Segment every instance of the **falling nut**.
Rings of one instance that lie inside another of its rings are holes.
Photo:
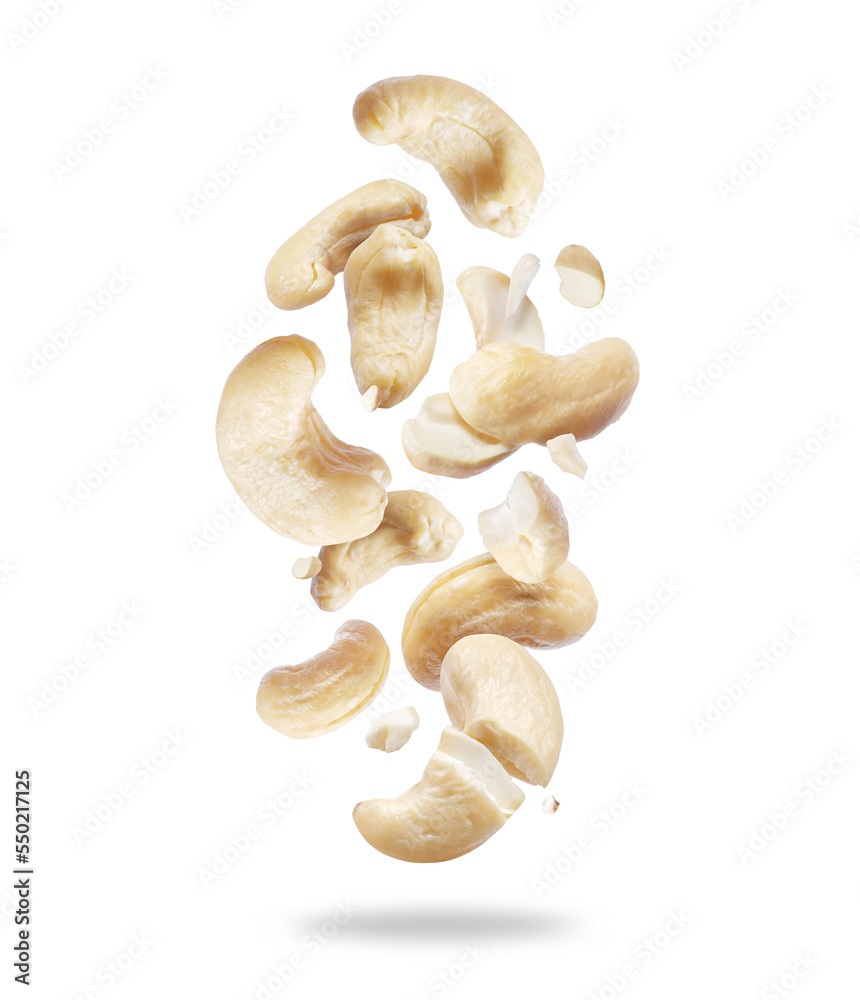
[[[575,436],[571,434],[564,434],[547,441],[546,446],[550,457],[554,464],[563,471],[573,474],[583,479],[587,470],[587,465],[578,448]]]
[[[545,342],[543,329],[537,310],[529,298],[524,295],[522,303],[511,318],[506,318],[506,307],[510,292],[511,281],[506,275],[489,267],[475,266],[467,269],[458,276],[457,284],[468,310],[473,326],[476,343],[478,350],[492,343],[512,342],[522,344],[543,352]]]
[[[535,254],[525,254],[519,260],[512,270],[511,275],[505,310],[505,319],[510,319],[516,314],[526,297],[527,291],[540,267],[540,260]],[[542,343],[539,349],[543,349]]]
[[[443,732],[438,748],[431,757],[419,782],[396,799],[374,799],[357,803],[353,813],[354,822],[364,839],[378,851],[399,860],[418,863],[442,862],[462,856],[480,846],[499,830],[524,800],[523,792],[512,782],[501,765],[483,745],[449,726]]]
[[[560,292],[565,299],[575,306],[586,308],[592,308],[601,302],[605,291],[605,281],[603,271],[599,262],[587,248],[577,245],[568,245],[560,251],[555,263],[555,267],[561,279]]]
[[[553,814],[558,810],[560,804],[554,796],[550,795],[543,800],[542,807],[544,813]]]
[[[560,755],[563,733],[562,713],[555,687],[539,663],[518,643],[500,635],[481,634],[464,637],[452,645],[443,659],[440,678],[442,697],[451,722],[458,728],[484,745],[502,764],[511,776],[535,785],[546,786],[553,774]]]
[[[430,222],[424,195],[399,180],[389,179],[371,182],[346,195],[326,208],[290,237],[276,252],[266,268],[265,283],[268,297],[276,307],[287,310],[303,308],[323,298],[333,288],[335,275],[343,270],[351,253],[383,223],[394,222],[422,239],[430,230]]]
[[[570,433],[579,441],[595,436],[624,413],[638,384],[639,366],[635,353],[626,342],[617,338],[606,338],[586,345],[574,354],[558,357],[514,343],[490,344],[456,367],[451,377],[449,391],[454,406],[465,422],[476,430],[511,445],[531,443],[546,444],[549,439]]]
[[[382,408],[394,406],[410,395],[426,374],[432,360],[444,293],[443,281],[437,257],[429,245],[402,226],[387,223],[382,225],[350,255],[344,270],[344,282],[351,339],[351,362],[356,384],[363,397],[377,390],[365,403],[366,408],[373,409],[372,401]]]
[[[338,545],[324,546],[318,554],[321,567],[314,577],[311,587],[311,595],[322,610],[335,611],[346,605],[360,588],[376,580],[395,567],[413,564],[442,561],[450,556],[463,534],[462,526],[437,499],[424,492],[407,490],[390,492],[381,524],[369,535]]]
[[[292,574],[296,579],[303,580],[312,578],[319,572],[322,567],[321,561],[315,556],[298,558],[292,568]]]
[[[414,707],[409,706],[385,714],[376,719],[367,731],[365,739],[368,747],[390,753],[400,749],[408,742],[413,732],[419,727],[419,717]]]
[[[478,514],[478,526],[486,548],[505,572],[516,579],[528,583],[539,583],[545,580],[566,561],[569,551],[568,523],[560,500],[541,477],[529,472],[520,472],[516,476],[504,502],[498,506]]]
[[[492,633],[502,635],[531,648],[557,648],[577,641],[591,628],[597,614],[597,600],[591,585],[583,573],[568,561],[542,583],[528,584],[514,579],[502,570],[490,554],[483,554],[443,571],[418,595],[406,615],[402,637],[403,654],[408,671],[423,686],[438,691],[441,665],[447,651],[458,640],[468,635]]]
[[[269,671],[261,678],[256,705],[258,714],[265,723],[284,735],[297,739],[319,736],[343,725],[370,704],[384,685],[388,673],[390,658],[388,646],[380,632],[368,622],[351,619],[339,627],[329,648],[294,666],[280,666]]]
[[[522,129],[490,99],[470,86],[445,77],[418,75],[380,80],[358,95],[352,113],[357,130],[367,141],[379,145],[398,144],[406,153],[433,164],[469,222],[510,238],[522,235],[544,186],[544,171],[538,152]]]
[[[344,443],[333,435],[311,403],[311,395],[326,366],[317,344],[297,335],[272,339],[253,349],[231,372],[224,387],[216,423],[218,451],[224,470],[242,500],[259,519],[282,535],[305,544],[323,545],[344,542],[371,533],[382,519],[387,500],[385,488],[392,478],[385,461],[373,451]]]

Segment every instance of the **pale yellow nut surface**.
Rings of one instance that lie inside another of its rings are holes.
[[[569,533],[567,520],[561,501],[541,477],[529,472],[519,472],[515,478],[504,502],[497,507],[480,513],[478,517],[478,525],[485,547],[505,572],[516,579],[530,583],[538,583],[546,579],[566,561],[569,551]]]
[[[265,282],[268,298],[279,308],[287,310],[302,308],[323,298],[333,288],[335,275],[343,270],[351,253],[383,223],[394,222],[422,239],[431,228],[424,195],[399,180],[389,179],[371,182],[346,195],[323,210],[283,243],[273,256],[266,269]]]
[[[505,317],[511,282],[507,275],[488,267],[474,266],[463,271],[457,279],[457,285],[467,307],[472,322],[478,350],[492,343],[514,342],[542,351],[545,345],[544,332],[537,310],[531,300],[524,293],[518,308],[510,318]]]
[[[392,407],[410,395],[425,376],[432,360],[444,294],[443,280],[437,257],[429,245],[406,229],[394,224],[383,224],[350,255],[344,270],[344,283],[351,340],[351,365],[359,392],[364,395],[376,387],[379,394],[371,393],[371,409]]]
[[[360,588],[376,580],[395,567],[428,562],[442,561],[450,556],[463,534],[462,526],[440,501],[425,492],[407,490],[389,492],[387,505],[381,523],[371,534],[343,544],[323,547],[319,553],[320,568],[312,580],[311,593],[318,606],[325,611],[335,611],[346,605]]]
[[[520,127],[498,105],[472,87],[446,77],[421,75],[383,79],[369,87],[357,97],[352,111],[356,127],[363,137],[376,145],[398,144],[409,154],[433,164],[468,220],[477,226],[488,228],[503,236],[516,237],[524,231],[543,188],[544,172],[537,150]]]
[[[438,750],[432,755],[419,782],[396,799],[374,799],[361,802],[354,809],[353,817],[358,830],[369,844],[382,853],[399,860],[418,863],[430,863],[452,860],[477,848],[498,831],[523,801],[524,796],[507,775],[502,766],[481,744],[452,728],[443,731]]]
[[[240,497],[253,513],[276,532],[305,544],[335,544],[371,533],[381,521],[387,500],[385,488],[390,481],[390,471],[382,458],[373,451],[344,443],[333,435],[311,403],[311,392],[324,371],[324,359],[316,344],[298,335],[270,339],[250,352],[231,373],[224,387],[216,423],[217,445],[223,468]]]
[[[365,741],[369,748],[381,750],[387,753],[395,752],[405,745],[419,725],[419,717],[414,707],[408,706],[385,714],[373,721],[366,734]]]
[[[627,342],[617,338],[606,338],[586,345],[574,354],[558,357],[513,343],[489,345],[455,368],[451,378],[449,390],[453,405],[468,425],[481,432],[511,445],[531,443],[545,444],[549,439],[570,433],[579,441],[595,436],[621,416],[629,404],[639,380],[639,363]]]
[[[580,452],[574,435],[569,433],[547,440],[546,445],[550,458],[555,465],[562,470],[583,478],[587,470],[587,464]]]
[[[443,661],[440,676],[442,698],[451,721],[456,727],[486,746],[512,776],[532,784],[545,786],[552,777],[560,755],[563,733],[562,712],[554,685],[539,663],[518,643],[500,635],[482,634],[464,637],[450,647]]]
[[[414,678],[425,687],[438,690],[441,665],[447,651],[458,640],[468,635],[490,633],[502,635],[531,648],[557,648],[577,641],[591,628],[597,614],[597,600],[591,585],[583,573],[568,561],[546,580],[538,584],[523,583],[507,575],[489,554],[482,554],[442,572],[418,595],[406,615],[402,637],[402,647],[406,666]]]
[[[555,267],[560,277],[560,294],[573,305],[584,308],[592,308],[600,303],[605,291],[605,280],[601,264],[588,249],[579,245],[569,245],[560,251],[555,263]]]
[[[352,619],[339,627],[329,648],[294,666],[281,666],[268,671],[260,681],[256,705],[258,714],[265,723],[284,735],[298,739],[319,736],[343,725],[370,704],[384,685],[388,672],[390,660],[389,649],[381,633],[371,623]]]

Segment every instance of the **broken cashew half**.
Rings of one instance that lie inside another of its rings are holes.
[[[394,567],[420,563],[442,561],[450,556],[463,534],[462,526],[437,499],[424,492],[407,490],[388,492],[388,503],[379,526],[370,534],[342,544],[325,546],[319,552],[320,569],[312,579],[311,594],[317,605],[324,611],[335,611],[346,605],[360,588],[378,579]]]
[[[419,782],[396,799],[374,799],[357,803],[353,813],[354,822],[364,839],[378,851],[399,860],[418,863],[442,862],[462,856],[480,846],[499,830],[524,800],[524,794],[512,781],[502,766],[482,744],[449,726],[443,731],[438,748],[431,757]]]
[[[297,665],[277,667],[267,672],[260,681],[256,705],[259,716],[268,725],[290,738],[302,739],[322,735],[343,725],[370,704],[384,685],[389,670],[390,656],[387,644],[381,633],[371,623],[352,619],[339,627],[329,648]]]
[[[307,223],[279,247],[266,268],[265,283],[268,297],[276,307],[287,310],[303,308],[323,298],[333,288],[335,275],[343,270],[351,253],[382,223],[394,222],[422,239],[431,228],[424,195],[400,180],[390,179],[371,182],[346,195],[326,208]]]
[[[510,294],[511,280],[503,273],[485,266],[474,266],[463,271],[457,279],[457,284],[469,312],[478,350],[489,344],[507,342],[519,343],[543,352],[545,343],[543,328],[536,307],[525,294],[518,309],[511,318],[506,318],[506,309]]]
[[[577,245],[569,245],[560,251],[555,263],[555,267],[561,279],[560,292],[565,299],[575,306],[586,308],[592,308],[600,303],[605,291],[605,280],[602,268],[599,262],[587,248]]]
[[[406,615],[402,636],[402,649],[406,665],[413,678],[427,688],[438,690],[441,665],[446,653],[455,642],[468,635],[490,633],[502,635],[531,648],[557,648],[577,641],[591,628],[597,614],[597,600],[591,585],[580,569],[567,562],[542,583],[528,584],[516,580],[503,571],[490,554],[483,554],[443,571],[418,595]]]
[[[297,335],[272,339],[256,347],[231,371],[223,391],[216,422],[218,451],[224,470],[243,502],[263,522],[282,535],[305,544],[323,545],[344,542],[370,533],[380,524],[387,501],[385,488],[391,480],[388,466],[376,452],[344,443],[333,435],[311,403],[311,395],[326,366],[317,344]]]
[[[409,706],[385,714],[374,720],[366,734],[365,740],[368,747],[381,750],[387,753],[395,752],[405,745],[419,725],[419,717],[414,707]]]
[[[563,733],[562,712],[554,685],[539,663],[518,643],[500,635],[480,634],[459,639],[448,651],[443,661],[440,679],[442,697],[451,722],[458,728],[487,747],[513,777],[535,785],[546,786],[553,774],[560,755]]]
[[[344,270],[344,282],[351,339],[351,363],[356,383],[366,409],[394,406],[410,395],[425,376],[432,360],[444,293],[443,279],[436,254],[427,243],[399,225],[384,223],[350,255]]]
[[[544,170],[537,150],[520,127],[489,98],[466,84],[445,77],[421,75],[380,80],[358,95],[352,111],[357,130],[367,141],[379,145],[398,144],[404,151],[434,166],[468,220],[477,226],[487,228],[503,236],[516,237],[524,231],[543,188]]]

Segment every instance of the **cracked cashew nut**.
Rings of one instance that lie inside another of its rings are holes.
[[[426,374],[432,360],[444,293],[443,279],[436,254],[427,243],[399,225],[384,223],[350,255],[343,272],[351,345],[351,366],[365,409],[392,407],[410,395]]]
[[[339,545],[325,546],[319,552],[320,569],[314,577],[311,586],[311,595],[321,610],[334,611],[346,605],[360,588],[376,580],[395,567],[420,563],[442,561],[450,556],[463,534],[462,526],[437,499],[424,492],[406,490],[388,492],[388,503],[379,526],[369,535]]]
[[[368,747],[385,751],[387,753],[395,752],[403,747],[420,724],[418,714],[414,707],[409,706],[385,714],[374,720],[367,732],[365,738]]]
[[[535,785],[546,786],[553,774],[560,755],[563,733],[562,712],[554,685],[539,663],[519,644],[503,636],[479,633],[462,638],[449,649],[442,663],[440,679],[442,697],[451,722],[459,729],[480,742],[499,760],[511,776]]]
[[[587,470],[587,464],[579,451],[575,436],[571,434],[564,434],[547,441],[546,446],[552,461],[561,470],[583,478]]]
[[[325,650],[294,666],[281,666],[268,671],[261,679],[257,695],[257,711],[263,722],[290,738],[302,739],[319,736],[343,725],[370,704],[384,685],[388,672],[390,660],[389,649],[381,633],[371,623],[351,619],[337,629],[332,644]]]
[[[398,144],[404,151],[433,165],[471,223],[510,238],[522,235],[544,186],[544,170],[537,151],[523,130],[489,98],[466,84],[445,77],[421,75],[383,79],[375,83],[357,96],[352,113],[357,130],[367,141],[379,145]]]
[[[599,262],[587,248],[577,245],[568,245],[560,251],[555,263],[555,267],[561,279],[560,293],[567,301],[576,306],[586,308],[592,308],[600,303],[605,291],[605,280],[602,268]]]
[[[294,578],[301,580],[310,579],[316,575],[322,567],[321,561],[315,556],[308,556],[297,559],[292,568],[292,574]]]
[[[510,294],[511,280],[503,273],[485,266],[474,266],[463,271],[457,279],[457,284],[468,310],[473,326],[476,343],[478,350],[491,343],[515,342],[543,352],[545,344],[543,328],[536,307],[525,294],[517,312],[510,318],[506,318],[506,306]]]
[[[535,254],[525,254],[519,260],[511,272],[510,285],[506,301],[505,318],[509,319],[514,316],[525,299],[529,287],[540,267],[540,260]]]
[[[628,406],[638,382],[640,365],[631,347],[620,338],[606,338],[586,345],[574,354],[558,357],[513,343],[489,345],[455,368],[451,378],[449,392],[457,412],[474,429],[511,445],[531,443],[546,444],[549,439],[570,433],[579,441],[593,437],[621,416]]]
[[[340,543],[371,533],[380,523],[387,500],[385,488],[391,479],[387,464],[373,451],[344,443],[333,435],[311,403],[311,392],[325,370],[324,357],[315,343],[297,335],[272,339],[253,349],[231,372],[224,387],[216,423],[218,451],[224,470],[243,502],[262,521],[280,534],[302,543],[320,545]]]
[[[478,517],[478,527],[486,548],[505,572],[516,579],[528,583],[539,583],[545,580],[566,561],[569,551],[569,535],[567,519],[560,500],[541,477],[529,472],[519,472],[515,477],[505,500],[497,507],[481,512]]]
[[[383,223],[394,222],[422,239],[430,230],[430,222],[424,195],[399,180],[389,179],[371,182],[346,195],[323,210],[283,243],[273,256],[266,269],[265,282],[268,297],[277,308],[289,310],[302,308],[324,298],[334,285],[334,276],[343,270],[351,253]]]
[[[396,799],[374,799],[357,803],[353,813],[354,822],[364,839],[378,851],[399,860],[419,863],[442,862],[459,857],[477,848],[499,830],[524,800],[524,794],[510,779],[502,766],[484,746],[458,730],[448,727],[443,731],[438,748],[431,757],[419,782]]]
[[[568,562],[540,584],[527,584],[509,577],[489,554],[481,554],[442,572],[418,595],[406,615],[402,636],[402,648],[406,666],[413,677],[425,687],[438,690],[441,665],[446,652],[456,641],[468,635],[487,633],[502,635],[531,648],[557,648],[577,641],[590,629],[596,617],[597,600],[591,585],[581,570]]]

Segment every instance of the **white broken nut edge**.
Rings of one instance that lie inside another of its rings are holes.
[[[297,559],[292,568],[292,574],[294,578],[301,580],[311,579],[321,570],[322,564],[319,558],[315,556],[308,556]]]
[[[528,253],[522,256],[511,272],[510,281],[505,310],[505,319],[509,320],[516,314],[526,297],[528,289],[537,273],[540,267],[540,260],[536,255]]]
[[[546,446],[550,457],[554,464],[563,471],[573,474],[583,479],[588,467],[578,448],[575,436],[571,434],[564,434],[548,440]]]
[[[511,281],[508,276],[492,268],[481,266],[473,266],[463,271],[457,278],[457,286],[464,300],[473,326],[476,343],[479,350],[490,344],[514,342],[543,352],[545,345],[544,331],[536,307],[525,294],[514,316],[506,317],[506,308],[510,297]]]
[[[414,707],[408,706],[385,714],[374,720],[367,732],[365,738],[366,743],[369,748],[381,750],[387,753],[395,752],[403,747],[420,724],[418,714]]]
[[[561,279],[560,292],[565,299],[576,307],[593,308],[602,300],[605,290],[605,280],[602,268],[599,262],[587,248],[577,245],[568,245],[560,251],[555,263],[555,267]]]
[[[543,811],[548,814],[554,814],[558,809],[560,804],[554,796],[550,795],[543,800],[542,807]]]

